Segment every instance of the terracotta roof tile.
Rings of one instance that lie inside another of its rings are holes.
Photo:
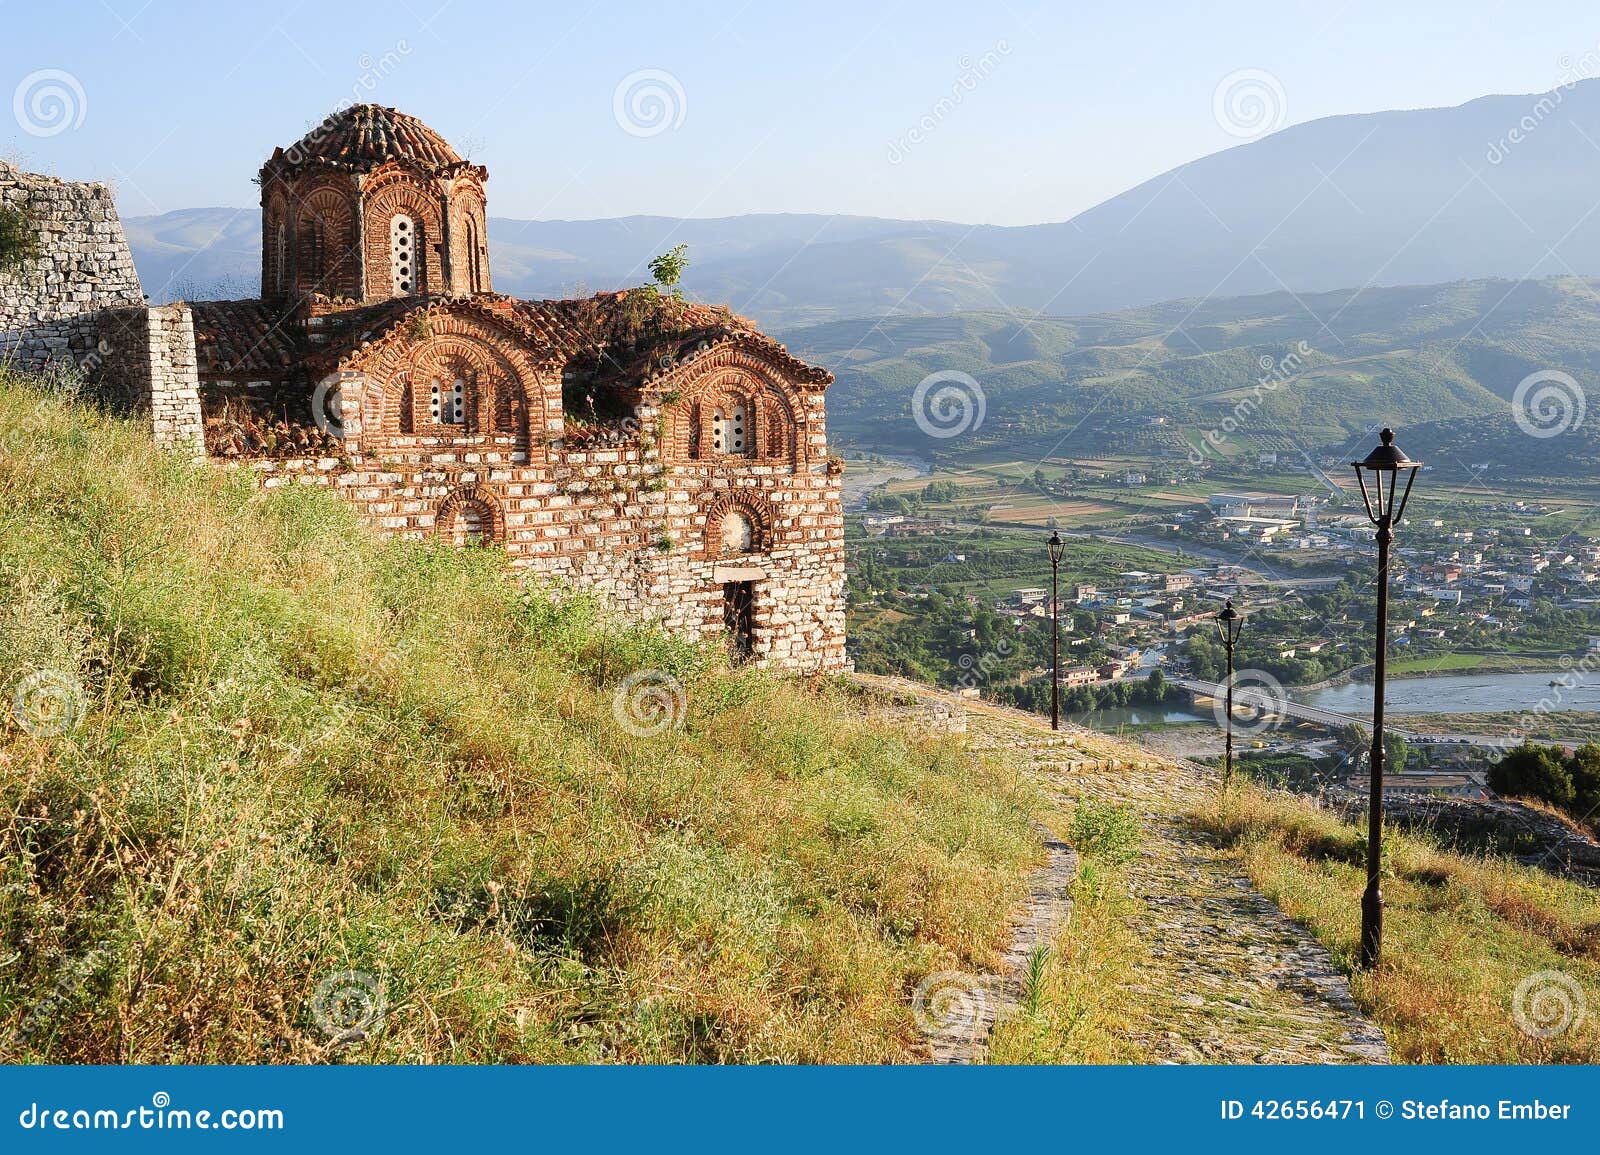
[[[294,169],[314,161],[356,171],[370,171],[389,161],[408,161],[433,174],[466,163],[444,138],[414,117],[385,106],[357,104],[331,115],[289,148],[277,150],[269,164],[280,163]]]
[[[292,306],[260,300],[192,302],[198,369],[201,378],[280,379],[297,373],[305,358],[300,343],[300,329]]]

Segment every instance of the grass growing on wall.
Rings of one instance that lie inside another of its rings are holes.
[[[908,995],[929,971],[991,967],[1039,849],[1029,823],[1040,804],[1032,789],[1001,764],[976,764],[947,739],[914,736],[867,719],[843,687],[728,670],[716,652],[610,621],[582,596],[559,597],[508,577],[497,554],[375,540],[332,495],[313,489],[256,490],[247,478],[159,453],[140,429],[0,378],[0,1037],[0,1056],[11,1061],[901,1061],[920,1055]],[[645,670],[683,686],[682,726],[640,737],[620,724],[615,694],[625,678]]]
[[[26,212],[21,208],[13,205],[0,205],[0,275],[13,272],[39,257],[39,241],[37,228]]]

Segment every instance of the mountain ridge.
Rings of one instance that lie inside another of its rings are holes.
[[[1021,226],[821,214],[780,213],[689,219],[644,215],[583,221],[489,220],[494,284],[502,291],[530,297],[570,296],[639,282],[649,258],[678,242],[690,246],[686,291],[700,299],[724,302],[770,326],[795,326],[859,316],[953,313],[999,306],[1044,315],[1079,315],[1142,306],[1183,297],[1238,296],[1280,290],[1304,293],[1371,285],[1439,284],[1466,279],[1600,274],[1600,223],[1592,191],[1600,182],[1600,79],[1539,94],[1483,96],[1453,107],[1342,114],[1308,121],[1176,166],[1063,221]],[[259,222],[255,210],[196,209],[125,221],[146,288],[153,298],[254,294],[259,260]]]

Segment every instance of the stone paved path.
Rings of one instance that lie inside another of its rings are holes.
[[[973,751],[1002,750],[1028,769],[1054,799],[1069,805],[1082,796],[1129,806],[1143,823],[1139,854],[1126,870],[1132,891],[1146,908],[1138,928],[1151,954],[1134,981],[1148,992],[1149,1027],[1135,1040],[1154,1063],[1384,1063],[1390,1058],[1382,1032],[1360,1011],[1326,949],[1253,887],[1238,866],[1181,816],[1216,787],[1216,773],[1192,763],[1163,760],[1108,736],[1074,727],[1054,733],[1036,715],[963,700],[899,679],[862,678],[876,687],[918,696],[945,725],[964,730]],[[1077,868],[1063,846],[1035,877],[1029,912],[1046,904],[1057,918],[1065,892],[1059,872]],[[1019,925],[999,986],[1015,991],[1038,934],[1031,912]],[[980,1061],[980,1046],[939,1057],[943,1061]]]

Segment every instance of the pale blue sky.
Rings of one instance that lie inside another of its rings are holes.
[[[804,4],[627,2],[504,3],[493,0],[282,1],[207,4],[165,0],[0,0],[0,153],[66,177],[112,181],[124,214],[257,202],[251,179],[274,145],[288,145],[341,101],[371,99],[417,115],[490,169],[490,212],[503,216],[579,219],[637,213],[702,216],[793,210],[1012,224],[1064,219],[1171,166],[1240,142],[1214,116],[1213,97],[1222,79],[1247,68],[1271,75],[1288,125],[1342,112],[1456,104],[1483,94],[1547,91],[1572,67],[1600,74],[1600,8],[1591,0],[1514,4],[1456,0],[1234,0],[1230,4],[809,1]],[[653,69],[673,109],[668,126],[619,121],[614,109],[620,81]],[[54,84],[73,106],[65,123],[27,99]],[[367,91],[362,74],[384,73]]]

